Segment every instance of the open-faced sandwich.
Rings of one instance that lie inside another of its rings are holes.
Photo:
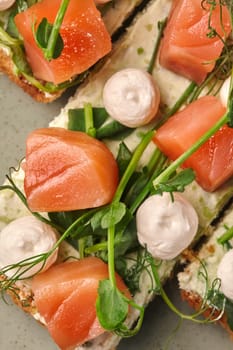
[[[0,70],[5,73],[17,84],[38,101],[49,102],[58,98],[68,87],[80,84],[87,75],[92,66],[98,62],[110,52],[112,47],[111,38],[121,27],[143,1],[139,0],[134,1],[124,0],[109,1],[97,0],[76,1],[46,0],[41,1],[33,0],[23,1],[1,0],[0,5]]]
[[[176,265],[185,258],[189,248],[195,245],[201,237],[212,233],[212,223],[233,196],[233,150],[231,61],[232,39],[232,3],[194,0],[155,0],[150,2],[125,33],[114,45],[107,59],[95,68],[49,127],[32,131],[27,137],[25,160],[8,177],[0,192],[0,215],[2,228],[0,239],[1,290],[10,294],[17,304],[45,326],[60,349],[115,349],[121,338],[132,336],[138,332],[142,324],[146,305],[156,295],[160,295],[174,312],[185,318],[170,301],[163,287]]]

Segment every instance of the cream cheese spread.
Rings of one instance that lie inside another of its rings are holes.
[[[8,9],[14,4],[15,0],[0,0],[0,11],[3,11]]]
[[[103,103],[105,108],[111,117],[127,127],[133,128],[148,124],[155,116],[159,107],[160,97],[160,93],[158,88],[150,74],[142,70],[134,68],[127,68],[114,73],[107,81],[103,90]]]
[[[0,264],[1,268],[9,265],[16,264],[26,259],[33,257],[32,262],[41,254],[49,252],[54,246],[57,240],[57,232],[47,224],[39,220],[33,216],[26,216],[17,219],[5,226],[0,233]],[[26,278],[32,276],[33,274],[47,270],[57,259],[58,249],[56,249],[47,259],[45,263],[41,262],[33,264],[28,270],[28,266],[22,267],[19,271],[17,267],[9,270],[5,273],[8,277],[12,277],[16,273],[20,273],[22,277]]]
[[[174,199],[173,201],[169,193],[163,193],[163,195],[154,195],[147,198],[139,208],[136,215],[137,231],[138,238],[141,245],[146,247],[153,257],[164,260],[169,260],[176,257],[186,248],[190,245],[197,232],[198,226],[198,217],[195,210],[187,200],[180,193],[173,193]]]

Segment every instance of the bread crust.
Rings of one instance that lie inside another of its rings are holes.
[[[12,61],[11,56],[7,54],[4,50],[0,48],[0,71],[6,74],[10,79],[11,80],[21,88],[34,99],[39,102],[46,103],[52,102],[53,101],[60,97],[65,90],[60,90],[56,92],[52,93],[45,93],[29,83],[22,75],[17,75],[14,71],[14,65]]]
[[[197,311],[200,310],[201,307],[203,302],[202,298],[198,295],[194,293],[185,290],[181,290],[181,294],[182,300],[186,301],[189,305],[191,307],[195,310]],[[229,334],[232,340],[233,340],[233,332],[230,328],[228,324],[226,314],[224,313],[222,317],[218,320],[216,322],[220,324]],[[219,312],[216,311],[214,314],[212,308],[208,308],[203,314],[204,317],[213,319],[218,317],[219,313]]]
[[[37,310],[34,304],[33,294],[30,288],[25,284],[21,283],[19,286],[13,285],[11,289],[7,289],[7,293],[10,297],[13,302],[25,312],[32,315],[36,313],[38,311]],[[0,275],[0,282],[4,281],[7,278],[3,275]]]

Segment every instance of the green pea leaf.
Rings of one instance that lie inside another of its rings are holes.
[[[102,228],[101,223],[101,221],[103,217],[107,212],[108,211],[108,207],[105,207],[100,210],[95,214],[93,216],[90,221],[91,222],[91,226],[93,230],[94,231],[99,228]]]
[[[101,223],[101,227],[104,229],[114,226],[121,221],[121,220],[124,216],[126,212],[126,207],[124,203],[120,202],[113,202],[109,207],[108,209],[102,218]]]
[[[71,130],[77,131],[81,131],[85,132],[86,127],[85,124],[85,113],[84,108],[79,108],[75,109],[69,109],[68,112],[68,129]],[[94,126],[97,129],[104,123],[109,116],[107,112],[104,108],[100,107],[92,107],[93,114]]]
[[[133,218],[129,224],[124,230],[122,233],[119,229],[118,231],[118,226],[121,226],[121,223],[118,225],[116,231],[117,233],[115,237],[115,246],[114,244],[115,252],[115,258],[119,258],[120,256],[124,256],[128,251],[132,251],[136,249],[139,245],[137,237],[137,233],[136,226],[135,218]]]
[[[161,194],[164,192],[182,192],[184,191],[186,186],[192,182],[195,178],[195,174],[193,170],[189,168],[188,168],[176,174],[168,180],[165,182],[161,182],[155,186],[155,188],[152,193]]]
[[[229,127],[233,128],[233,89],[231,89],[228,99],[228,125]]]
[[[100,139],[109,138],[117,140],[121,140],[125,138],[131,134],[134,130],[133,128],[129,128],[123,125],[117,121],[116,120],[110,121],[112,122],[107,123],[97,130],[97,138]]]
[[[121,142],[119,146],[118,154],[117,155],[117,159],[116,159],[118,164],[120,175],[122,176],[126,169],[129,164],[132,157],[132,153],[124,142]]]
[[[128,304],[125,298],[121,292],[117,288],[113,286],[110,280],[102,280],[99,285],[98,292],[98,296],[96,304],[96,309],[98,318],[100,323],[103,328],[109,331],[112,331],[118,328],[125,320],[127,316],[128,312]]]
[[[37,45],[43,50],[44,54],[46,54],[51,34],[53,29],[53,25],[48,22],[47,18],[43,18],[39,24],[37,29],[34,35]],[[55,46],[52,58],[55,59],[59,57],[64,47],[63,39],[62,38],[59,32],[57,37]]]
[[[23,50],[20,46],[13,46],[11,49],[12,55],[12,59],[17,68],[19,72],[24,72],[22,73],[30,74],[31,73],[31,69],[25,57],[25,54]]]

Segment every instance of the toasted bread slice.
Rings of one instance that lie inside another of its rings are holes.
[[[57,92],[51,93],[45,93],[29,83],[22,75],[15,74],[15,69],[14,64],[10,55],[4,50],[0,48],[0,71],[4,73],[15,83],[20,87],[27,93],[32,97],[39,102],[45,102],[43,103],[51,102],[56,99],[60,97],[64,90],[61,90]]]
[[[54,101],[62,95],[66,89],[60,89],[56,91],[52,92],[48,92],[32,84],[26,77],[19,73],[13,61],[11,49],[0,39],[0,70],[5,74],[15,83],[20,87],[27,93],[36,100],[40,102],[46,103]],[[114,5],[108,4],[106,8],[103,13],[103,20],[110,35],[112,36],[118,32],[123,27],[127,21],[134,13],[139,6],[149,1],[141,0],[132,1],[126,0],[117,0]],[[43,81],[41,81],[41,86],[43,86]],[[81,81],[85,78],[85,74],[84,77]]]

